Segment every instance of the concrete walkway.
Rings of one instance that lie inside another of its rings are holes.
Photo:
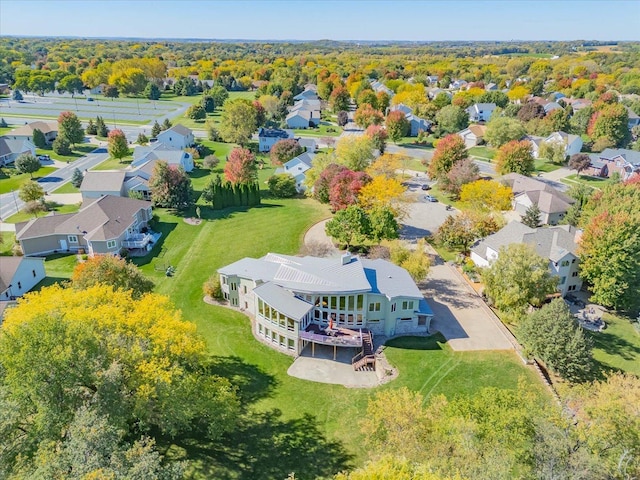
[[[336,255],[340,252],[333,244],[330,238],[325,234],[325,225],[331,219],[325,219],[315,224],[306,231],[303,240],[304,244],[309,247],[319,246],[329,251],[329,256]]]

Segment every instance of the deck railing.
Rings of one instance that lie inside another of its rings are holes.
[[[303,331],[299,333],[299,339],[310,341],[319,344],[333,346],[362,347],[362,336],[358,334],[353,336],[340,335],[332,336]]]
[[[123,241],[123,247],[128,248],[145,248],[149,243],[149,242],[153,240],[153,236],[147,233],[148,234],[140,234],[134,235],[127,239]]]

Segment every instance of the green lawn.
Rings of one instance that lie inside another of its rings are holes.
[[[395,144],[403,146],[407,148],[415,148],[429,150],[434,150],[433,143],[437,138],[433,135],[429,135],[426,140],[426,144],[421,144],[417,143],[417,137],[404,137]]]
[[[11,192],[13,190],[19,190],[23,183],[31,179],[31,174],[21,174],[12,166],[8,166],[0,168],[0,194]],[[46,166],[33,173],[33,180],[43,177],[57,170],[56,167]]]
[[[573,185],[577,182],[582,183],[591,187],[600,189],[606,185],[610,180],[606,178],[594,177],[583,175],[577,176],[576,174],[572,174],[560,180],[564,183],[568,185]]]
[[[640,333],[634,328],[629,319],[624,317],[610,314],[605,314],[603,318],[607,325],[607,327],[603,332],[595,333],[588,332],[594,343],[594,359],[605,369],[617,369],[637,375],[640,375]]]
[[[95,150],[98,146],[94,144],[82,144],[76,145],[71,154],[67,156],[60,155],[54,152],[51,146],[47,146],[46,148],[42,149],[36,149],[36,155],[48,155],[54,160],[58,160],[64,162],[72,162],[77,159],[84,156],[89,153]]]
[[[15,233],[11,232],[0,232],[0,256],[11,256],[13,247],[15,243]]]
[[[560,169],[562,165],[558,165],[549,161],[545,159],[535,159],[534,165],[535,171],[540,172],[546,172],[546,173],[554,171]]]
[[[218,108],[212,113],[208,114],[206,121],[199,121],[197,122],[184,116],[184,113],[178,115],[170,118],[173,124],[179,124],[195,130],[205,130],[207,120],[215,125],[220,125],[221,113],[224,107],[222,109]],[[163,94],[163,99],[170,101],[176,101],[187,102],[193,104],[200,102],[202,95],[200,94],[190,97],[174,96]],[[229,96],[227,101],[235,99],[242,98],[250,100],[254,100],[255,96],[255,92],[246,91],[248,92],[229,92]]]
[[[77,258],[75,254],[63,253],[65,254],[56,254],[50,255],[45,258],[45,268],[46,276],[34,289],[36,291],[44,287],[57,283],[64,282],[70,279],[73,270],[77,263]]]
[[[9,123],[7,127],[0,127],[0,136],[6,135],[8,133],[12,130],[18,127],[18,125],[11,125]]]
[[[493,160],[496,153],[496,149],[486,146],[476,146],[468,149],[469,155],[482,158]]]
[[[75,193],[79,193],[80,192],[79,188],[75,187],[71,182],[68,182],[63,185],[52,192],[52,193],[57,194]]]
[[[60,214],[71,213],[77,212],[80,208],[80,204],[72,204],[62,205],[50,202],[47,202],[47,206],[50,212],[42,212],[38,213],[38,216],[43,216],[53,211]],[[23,212],[20,212],[13,215],[5,220],[6,223],[17,223],[27,221],[35,217],[35,215]]]
[[[342,132],[342,128],[336,125],[331,125],[321,124],[318,128],[298,129],[294,129],[294,134],[301,136],[326,137],[332,137],[339,136]]]
[[[126,157],[121,160],[116,159],[111,157],[90,169],[93,170],[119,170],[124,169],[133,161],[133,157],[129,156],[131,157]]]

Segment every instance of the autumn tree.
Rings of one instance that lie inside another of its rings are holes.
[[[366,170],[372,177],[381,176],[388,178],[394,178],[398,177],[398,171],[402,168],[404,155],[398,154],[391,154],[387,153],[379,156]]]
[[[103,94],[106,98],[110,98],[113,100],[114,98],[118,98],[120,93],[119,88],[114,85],[106,85],[103,89]]]
[[[435,234],[434,238],[437,243],[448,249],[465,253],[469,251],[469,249],[477,237],[474,228],[474,222],[470,215],[461,212],[460,214],[448,216],[438,229]]]
[[[308,186],[312,187],[314,198],[322,203],[329,203],[330,188],[335,177],[342,172],[348,170],[346,166],[335,163],[330,163],[324,167],[313,184]],[[310,171],[320,166],[314,162],[314,167]]]
[[[581,172],[587,169],[591,164],[591,160],[588,154],[578,153],[573,155],[569,158],[568,165],[570,169],[576,170],[578,177],[579,177]]]
[[[404,195],[406,189],[398,179],[394,177],[389,177],[382,175],[378,175],[360,189],[359,194],[359,204],[366,209],[371,209],[383,207],[389,209],[397,215],[402,214]]]
[[[451,134],[438,141],[436,148],[427,170],[430,178],[439,180],[445,177],[456,163],[461,162],[469,157],[464,142],[460,136],[456,134]]]
[[[384,121],[384,117],[381,111],[375,109],[371,104],[365,103],[358,107],[354,115],[354,120],[357,125],[364,129],[372,125],[381,125]]]
[[[502,175],[514,172],[524,175],[530,175],[534,170],[534,160],[531,149],[531,143],[528,141],[521,141],[513,140],[500,147],[495,157],[496,167],[497,172]]]
[[[362,187],[366,185],[371,179],[365,172],[355,171],[347,169],[341,171],[334,176],[329,187],[329,203],[333,212],[349,207],[348,206],[358,203],[358,195]]]
[[[216,108],[220,108],[224,105],[228,98],[229,94],[227,90],[222,86],[220,85],[216,85],[210,89],[207,94],[213,98],[213,101]]]
[[[279,166],[285,163],[303,153],[304,149],[299,144],[297,140],[293,139],[283,139],[278,141],[271,147],[269,155],[272,164]]]
[[[385,128],[379,125],[369,125],[365,131],[365,135],[372,141],[373,147],[379,151],[382,155],[385,151],[386,147],[386,141],[388,137],[387,132]]]
[[[436,122],[441,133],[446,134],[451,134],[465,129],[469,124],[469,117],[467,112],[463,109],[454,105],[449,105],[442,108],[436,115]]]
[[[397,143],[399,140],[408,135],[410,127],[409,123],[402,111],[398,110],[395,110],[388,113],[385,123],[386,129],[389,137],[392,141]]]
[[[145,277],[136,265],[124,259],[109,255],[103,255],[101,256],[94,256],[79,264],[75,267],[71,278],[72,282],[72,287],[77,290],[85,290],[92,286],[99,284],[104,284],[112,287],[116,290],[130,291],[132,298],[138,299],[144,294],[152,292],[154,287],[153,282]]]
[[[26,173],[30,174],[30,178],[33,178],[33,173],[37,172],[41,167],[41,163],[35,156],[30,153],[23,153],[18,156],[15,161],[15,167],[18,172],[22,173]]]
[[[234,148],[229,154],[227,162],[224,167],[224,174],[225,180],[233,184],[246,184],[255,182],[257,179],[257,166],[254,155],[250,150],[241,148]]]
[[[184,116],[197,122],[205,120],[207,116],[205,110],[202,106],[198,104],[194,104],[187,109]]]
[[[563,299],[557,298],[539,310],[524,317],[520,325],[519,331],[521,339],[528,350],[535,356],[543,360],[546,366],[552,371],[568,381],[575,382],[585,381],[590,377],[593,365],[591,344]]]
[[[338,162],[339,163],[354,171],[361,171],[367,168],[374,158],[373,149],[373,144],[370,138],[366,136],[357,136],[353,135],[344,137],[339,140],[336,146],[335,155]]]
[[[0,386],[4,414],[1,423],[0,467],[5,473],[31,464],[38,458],[46,463],[62,460],[58,451],[48,461],[43,455],[55,442],[63,442],[74,434],[79,442],[108,431],[107,425],[84,421],[83,434],[74,431],[80,408],[87,405],[112,427],[125,432],[135,440],[140,434],[174,436],[196,430],[214,440],[234,426],[239,402],[230,383],[208,372],[205,342],[197,336],[195,324],[184,321],[166,297],[150,294],[136,300],[127,292],[104,285],[95,285],[83,290],[66,289],[56,285],[25,295],[18,305],[5,314],[0,340]],[[76,452],[86,463],[96,450],[79,448]],[[109,450],[102,452],[113,459],[118,453]]]
[[[76,93],[81,94],[83,90],[84,86],[81,78],[77,75],[67,75],[61,79],[58,83],[57,87],[59,91],[63,92],[67,92],[71,94],[72,99]]]
[[[255,108],[249,100],[243,99],[236,99],[225,102],[225,107],[221,117],[220,132],[225,142],[234,143],[245,145],[249,140],[257,127],[257,117]]]
[[[399,225],[396,214],[391,208],[380,206],[369,210],[367,213],[369,217],[371,227],[370,236],[371,240],[375,242],[380,242],[383,240],[389,240],[398,238]]]
[[[270,193],[277,198],[289,198],[295,196],[297,193],[295,177],[287,173],[280,173],[282,174],[277,174],[270,177],[267,182]]]
[[[121,160],[130,154],[128,143],[126,136],[122,130],[118,129],[111,130],[108,135],[108,152],[111,158],[116,158],[119,162],[123,162]]]
[[[548,295],[556,291],[558,278],[551,275],[548,265],[548,260],[539,256],[531,245],[516,243],[501,248],[497,259],[487,268],[483,270],[482,276],[485,287],[485,293],[497,308],[512,313],[521,313],[529,305],[540,306]]]
[[[460,160],[453,164],[449,172],[444,176],[440,177],[439,182],[440,189],[446,192],[454,198],[459,198],[462,186],[480,179],[480,173],[478,165],[471,158],[465,158],[467,159]]]
[[[350,96],[348,91],[343,86],[339,86],[334,88],[330,95],[329,100],[329,106],[333,112],[346,111],[349,109],[350,101]]]
[[[70,144],[74,145],[82,142],[84,138],[84,131],[80,121],[74,113],[67,111],[60,113],[58,120],[58,137],[64,137]]]
[[[546,115],[543,106],[536,102],[532,101],[524,104],[520,109],[517,114],[517,119],[523,122],[527,122],[535,118],[542,118]]]
[[[497,117],[491,119],[487,124],[484,140],[491,145],[498,148],[511,141],[516,140],[520,140],[526,133],[522,123],[515,119],[507,117]]]
[[[72,152],[70,143],[66,137],[62,136],[58,136],[54,141],[52,145],[52,149],[56,154],[64,156],[69,156]]]
[[[29,180],[21,185],[18,195],[21,200],[26,203],[38,201],[44,198],[45,192],[42,186],[33,180]]]
[[[153,171],[149,180],[149,184],[153,204],[157,206],[178,209],[184,208],[192,204],[193,200],[193,190],[190,179],[181,168],[168,165],[166,161],[158,160],[154,166]]]
[[[337,122],[340,127],[344,127],[348,122],[349,120],[347,111],[342,110],[337,113]]]
[[[595,111],[589,121],[587,132],[590,137],[596,141],[602,138],[606,138],[613,143],[613,145],[621,147],[628,141],[629,137],[628,122],[629,118],[627,109],[621,103],[605,104],[600,110]]]

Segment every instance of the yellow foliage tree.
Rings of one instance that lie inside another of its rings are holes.
[[[367,173],[373,177],[379,176],[380,175],[389,178],[394,178],[398,176],[397,171],[401,169],[406,162],[404,159],[409,157],[401,154],[393,154],[385,153],[377,158],[367,169]]]
[[[460,200],[466,204],[472,210],[488,211],[495,210],[505,211],[511,209],[511,202],[512,192],[509,187],[495,181],[478,180],[461,186]]]
[[[518,85],[507,92],[508,98],[512,101],[522,101],[528,96],[530,92],[528,88],[522,85]]]
[[[358,195],[360,205],[367,210],[379,207],[386,207],[391,209],[396,216],[401,215],[404,194],[406,189],[398,179],[380,175],[373,177],[372,181],[362,187]]]

